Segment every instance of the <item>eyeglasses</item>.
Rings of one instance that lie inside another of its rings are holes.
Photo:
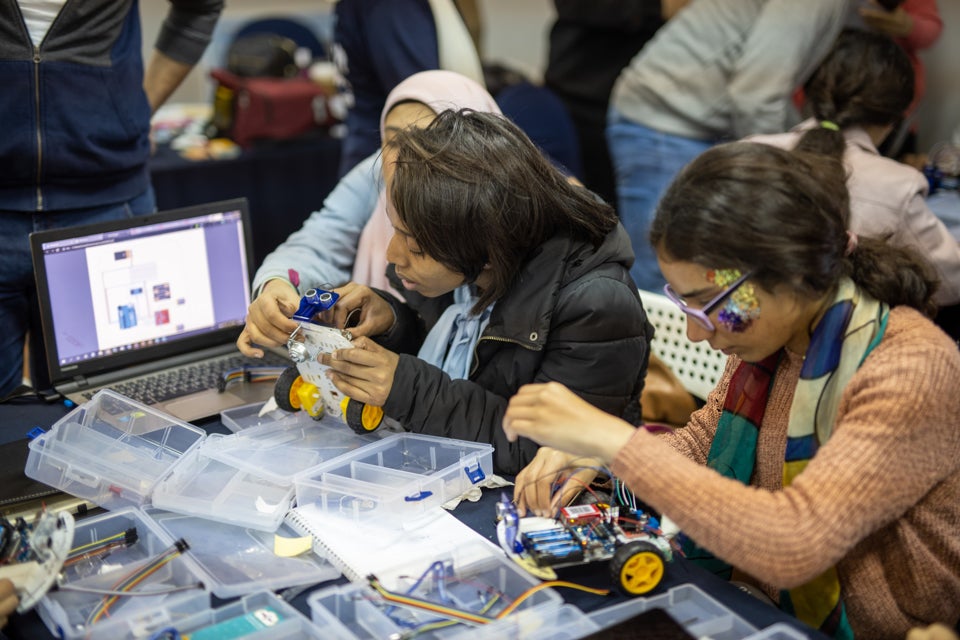
[[[667,283],[664,287],[664,292],[667,297],[680,308],[680,310],[705,330],[712,332],[717,329],[708,316],[720,305],[726,301],[754,272],[750,271],[744,274],[736,280],[725,290],[708,302],[700,309],[691,308]]]

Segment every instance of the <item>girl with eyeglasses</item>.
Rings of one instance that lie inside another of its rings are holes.
[[[548,513],[557,506],[549,487],[565,472],[556,465],[562,454],[574,466],[578,455],[595,457],[651,507],[670,516],[682,531],[680,539],[688,559],[717,562],[731,578],[754,583],[782,608],[833,637],[902,638],[912,626],[941,622],[954,626],[960,613],[960,428],[960,354],[955,343],[929,320],[935,286],[926,263],[910,250],[849,233],[849,204],[842,166],[832,159],[743,142],[718,146],[702,154],[679,175],[659,204],[650,236],[671,297],[688,316],[687,336],[730,355],[721,381],[686,427],[661,435],[633,427],[586,405],[558,384],[527,385],[511,400],[503,424],[509,439],[524,436],[546,445],[533,463],[517,477],[515,498],[522,509]]]

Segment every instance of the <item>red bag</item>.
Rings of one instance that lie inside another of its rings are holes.
[[[210,74],[219,84],[216,91],[213,123],[218,132],[229,137],[242,147],[249,147],[253,141],[260,139],[285,139],[292,138],[316,128],[332,125],[337,121],[331,114],[328,108],[329,90],[307,78],[241,77],[222,69],[214,69]]]

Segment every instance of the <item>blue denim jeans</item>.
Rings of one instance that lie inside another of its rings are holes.
[[[154,194],[152,188],[127,202],[79,210],[44,212],[28,212],[0,210],[0,328],[0,400],[20,385],[22,379],[24,342],[28,331],[30,336],[30,368],[33,385],[37,390],[49,387],[49,380],[30,251],[29,234],[38,231],[132,217],[156,211]]]
[[[660,197],[681,169],[698,155],[712,146],[713,142],[686,138],[656,131],[627,119],[615,109],[610,108],[606,133],[615,173],[619,216],[630,237],[636,259],[631,269],[631,275],[640,289],[660,293],[665,283],[649,240],[649,231]]]

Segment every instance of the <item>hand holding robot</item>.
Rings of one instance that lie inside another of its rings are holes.
[[[347,325],[350,309],[333,310],[334,305],[342,298],[340,293],[318,289],[311,289],[302,297],[300,305],[292,319],[299,322],[287,340],[286,345],[292,360],[297,364],[283,372],[276,382],[274,398],[280,408],[289,411],[305,410],[315,420],[327,415],[343,420],[357,433],[368,433],[378,428],[384,419],[381,407],[354,400],[340,391],[335,384],[330,371],[331,354],[354,348],[353,336],[349,330],[321,324],[318,320],[328,319],[339,325]],[[380,325],[376,308],[365,314],[372,307],[362,304],[355,307],[360,309],[360,330],[376,328]],[[348,287],[342,290],[344,295],[363,295],[367,287]],[[363,347],[373,343],[364,337]],[[370,394],[361,394],[366,399],[371,399]]]

